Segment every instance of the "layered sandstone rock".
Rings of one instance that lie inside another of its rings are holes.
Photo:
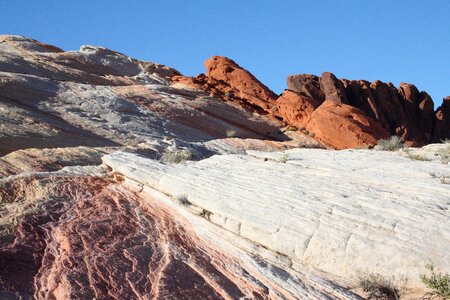
[[[173,87],[185,87],[205,91],[224,100],[240,103],[243,107],[263,114],[267,114],[281,121],[286,125],[293,125],[299,128],[306,128],[322,143],[336,149],[365,146],[373,146],[381,138],[397,135],[409,145],[421,145],[443,139],[449,133],[445,126],[448,118],[441,108],[435,117],[433,100],[426,92],[419,92],[414,85],[402,83],[398,89],[391,84],[378,81],[370,82],[362,80],[339,80],[332,73],[326,72],[320,77],[307,74],[289,76],[287,80],[288,88],[278,97],[246,70],[228,58],[215,56],[205,62],[206,72],[195,77],[173,76],[172,81]],[[344,106],[321,105],[326,101],[344,105]],[[353,108],[339,109],[346,105]],[[355,122],[351,116],[358,115]],[[319,112],[312,113],[320,107]]]
[[[440,163],[439,154],[450,150],[450,144],[433,144],[410,152],[387,152],[364,150],[329,151],[325,150],[295,149],[282,152],[269,152],[248,151],[247,155],[221,155],[183,165],[166,164],[127,153],[114,153],[103,158],[104,163],[117,172],[140,183],[150,191],[157,190],[174,198],[182,197],[187,200],[179,208],[196,217],[223,229],[222,238],[228,239],[236,245],[240,243],[239,236],[254,243],[249,251],[268,257],[275,256],[278,261],[297,270],[305,270],[305,266],[311,266],[354,287],[361,274],[378,273],[387,278],[394,278],[397,285],[405,289],[402,295],[407,300],[414,292],[424,292],[419,275],[425,272],[425,264],[431,260],[443,272],[450,272],[450,258],[448,248],[450,241],[450,219],[448,215],[450,186],[441,182],[442,178],[450,179],[450,172],[448,165]],[[407,156],[416,153],[431,161],[414,161]]]

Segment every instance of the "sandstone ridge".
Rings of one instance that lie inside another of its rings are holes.
[[[174,77],[174,82],[206,91],[227,101],[231,100],[249,106],[260,113],[267,114],[288,124],[306,130],[314,135],[317,140],[332,148],[339,149],[372,146],[380,139],[396,135],[408,144],[417,146],[450,138],[449,127],[448,99],[444,99],[443,105],[435,111],[432,99],[426,92],[419,92],[414,85],[403,83],[397,89],[393,84],[374,81],[337,79],[332,73],[324,72],[321,77],[307,74],[289,76],[287,82],[288,88],[278,97],[247,71],[228,58],[214,56],[205,62],[207,72],[194,78],[181,76]]]

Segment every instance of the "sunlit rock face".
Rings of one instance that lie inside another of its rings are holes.
[[[263,299],[271,298],[286,299],[295,299],[302,296],[314,299],[333,297],[353,299],[359,298],[335,284],[307,271],[299,272],[287,267],[279,266],[276,259],[269,260],[220,238],[220,228],[209,227],[204,218],[187,214],[177,201],[156,191],[150,192],[143,185],[133,182],[107,165],[99,166],[69,166],[57,171],[45,171],[45,165],[27,166],[27,172],[0,178],[0,199],[2,206],[2,214],[0,220],[0,297],[8,299],[160,299],[198,298],[203,299],[235,299],[240,298]],[[78,149],[67,149],[70,155],[76,153]],[[55,154],[61,154],[62,149],[55,149]]]
[[[412,161],[407,156],[409,152],[390,153],[366,150],[340,151],[294,149],[283,152],[269,152],[249,151],[247,155],[222,155],[183,165],[168,165],[131,154],[118,152],[103,157],[104,163],[129,178],[176,198],[183,196],[190,202],[184,208],[198,213],[225,230],[249,240],[258,245],[261,252],[270,250],[283,256],[290,267],[302,270],[306,264],[344,281],[357,278],[359,273],[375,272],[405,281],[404,286],[413,289],[420,286],[419,275],[424,272],[424,264],[428,259],[444,270],[450,271],[450,257],[447,250],[450,243],[449,191],[450,185],[442,183],[442,178],[450,179],[450,168],[441,162],[436,154],[450,149],[448,145],[435,144],[414,151],[431,161]]]
[[[404,138],[430,131],[434,139],[448,135],[448,100],[434,113],[430,108],[431,98],[408,84],[395,92],[389,84],[341,81],[328,72],[321,77],[310,75],[297,76],[288,90],[278,96],[237,63],[225,57],[214,57],[206,61],[207,73],[191,79],[164,65],[141,61],[102,47],[82,46],[79,51],[67,51],[24,37],[0,36],[0,299],[360,299],[366,296],[357,286],[359,272],[393,276],[407,289],[403,297],[426,293],[418,278],[430,260],[444,272],[449,272],[449,191],[448,144],[433,144],[420,148],[390,153],[365,150],[331,151],[324,147],[341,149],[374,144],[378,138],[389,136],[394,128]],[[176,164],[168,156],[177,154],[183,150],[189,160]],[[393,96],[408,107],[400,110]],[[409,111],[420,111],[414,118],[409,116]]]

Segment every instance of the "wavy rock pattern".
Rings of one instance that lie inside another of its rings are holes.
[[[168,165],[125,153],[115,153],[103,158],[105,164],[128,177],[175,197],[182,195],[208,220],[233,233],[286,257],[293,268],[301,269],[303,264],[311,266],[341,279],[357,278],[358,271],[372,272],[407,280],[406,285],[411,288],[419,287],[419,274],[423,271],[424,265],[429,259],[444,270],[450,271],[448,247],[450,240],[449,196],[450,186],[439,182],[432,173],[450,177],[448,166],[436,161],[429,162],[415,161],[399,155],[364,150],[332,152],[321,150],[292,149],[285,152],[288,157],[287,163],[278,162],[284,153],[249,152],[248,156],[236,155],[215,156],[198,162],[182,165]],[[436,145],[428,155],[432,158],[444,145]]]
[[[134,185],[123,185],[123,177],[115,173],[106,174],[102,168],[78,168],[78,175],[69,167],[60,171],[7,177],[0,181],[1,189],[0,198],[5,208],[1,218],[0,275],[0,297],[10,299],[110,299],[235,299],[240,298],[265,299],[272,298],[293,299],[303,294],[312,299],[319,299],[333,295],[339,298],[358,299],[354,295],[327,281],[306,277],[293,271],[280,269],[256,256],[251,257],[241,250],[233,255],[219,248],[207,240],[200,238],[187,220],[159,199],[143,192],[141,187]],[[16,218],[20,223],[11,227],[8,218]],[[277,279],[281,275],[283,280]]]

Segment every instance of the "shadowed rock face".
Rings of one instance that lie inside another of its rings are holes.
[[[436,111],[435,117],[436,115],[435,125],[434,138],[439,139],[437,138],[450,139],[450,96],[449,96],[445,98],[444,99],[442,104]]]

